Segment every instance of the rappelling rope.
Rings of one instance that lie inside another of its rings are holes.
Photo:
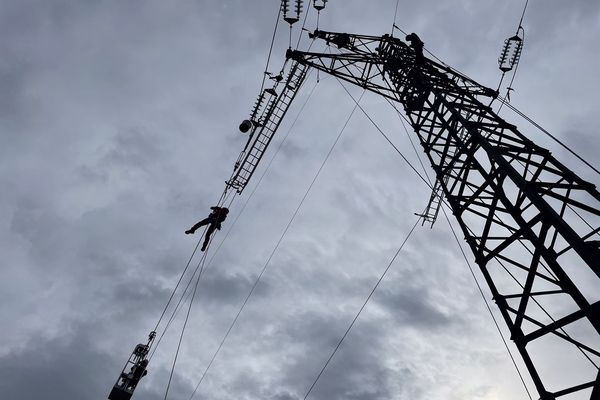
[[[190,257],[187,262],[185,267],[180,276],[178,281],[169,298],[157,322],[153,331],[156,332],[161,322],[164,317],[167,310],[175,294],[181,283],[184,276],[188,269],[190,264],[196,253],[200,243],[202,239],[200,238],[197,243]],[[222,194],[218,202],[219,206],[223,200],[227,197],[228,193],[228,188],[226,188]],[[207,227],[205,227],[204,232],[206,231]]]
[[[174,359],[172,365],[165,393],[164,400],[167,400],[168,395],[179,353],[187,325],[200,280],[203,274],[207,255],[214,236],[214,235],[209,238],[208,244],[199,263],[200,267],[189,303],[183,326],[180,335]],[[223,203],[227,200],[227,187],[224,192],[225,198],[222,197]],[[230,207],[235,198],[235,194],[229,205]],[[174,313],[176,313],[177,309],[176,307]]]
[[[336,146],[350,121],[357,108],[355,105],[346,120],[343,126],[325,157],[295,210],[283,231],[275,246],[263,266],[248,294],[242,303],[234,319],[222,339],[218,348],[191,395],[190,400],[193,398],[201,382],[202,382],[218,353],[224,344],[227,338],[237,322],[245,307],[255,290],[268,267],[272,259],[286,235],[305,201]],[[365,92],[358,98],[361,99]]]
[[[316,81],[294,119],[278,146],[272,157],[270,159],[265,169],[258,180],[256,185],[253,188],[250,194],[246,199],[241,209],[230,226],[228,230],[210,259],[206,269],[208,269],[212,263],[213,259],[227,238],[251,199],[269,170],[273,162],[287,140],[287,139],[292,131],[312,96],[319,82]],[[310,70],[307,79],[313,71]]]
[[[220,244],[215,253],[218,251],[227,236],[252,198],[269,170],[273,162],[282,148],[308,102],[311,98],[313,93],[314,92],[319,81],[316,81],[305,101],[302,105],[299,111],[269,162],[260,177],[257,183],[246,200],[239,214],[238,214],[226,236]],[[193,397],[213,363],[221,349],[231,330],[235,324],[236,318],[227,331],[213,355],[194,390],[189,399]]]
[[[244,204],[242,208],[231,225],[226,234],[211,257],[207,264],[205,264],[205,259],[213,239],[212,236],[207,247],[206,252],[197,266],[172,313],[170,318],[162,334],[159,338],[149,358],[151,360],[166,332],[179,311],[182,309],[181,304],[186,304],[190,299],[193,300],[201,275],[205,274],[208,268],[211,264],[215,256],[228,236],[246,207],[248,203],[253,196],[269,169],[275,158],[281,149],[315,90],[318,83],[317,81],[310,92],[291,125],[272,158],[270,160],[266,168]],[[187,293],[189,288],[200,268],[200,273],[197,277],[193,292]],[[229,204],[229,209],[238,197],[234,195]],[[211,365],[216,355],[216,353],[211,361]],[[188,317],[186,315],[186,325]],[[175,361],[172,368],[174,370]],[[176,357],[179,351],[179,345]],[[169,384],[172,381],[170,377]],[[181,341],[182,336],[179,337]],[[167,385],[167,392],[169,390]],[[185,330],[185,324],[183,329]],[[190,305],[191,308],[191,300]]]
[[[198,286],[199,281],[202,274],[202,269],[197,277],[193,292],[191,297],[186,315],[184,322],[179,339],[175,356],[172,365],[170,372],[169,378],[166,389],[164,399],[167,399],[175,368],[178,357],[180,351],[181,345],[189,317]],[[202,266],[204,266],[204,261],[206,258],[206,253],[204,253],[202,257]]]
[[[187,302],[191,296],[191,292],[187,293],[195,277],[199,270],[202,275],[210,265],[216,253],[213,254],[205,268],[203,262],[204,256],[198,263],[194,271],[182,293],[166,325],[158,339],[149,358],[151,360],[167,331],[178,313]],[[239,197],[233,196],[227,207],[231,208],[234,201]],[[208,228],[208,226],[204,228],[203,234],[200,237],[198,244],[202,240]],[[213,240],[214,236],[209,239],[210,240],[205,253],[207,253]],[[231,230],[231,227],[227,233],[226,237],[222,240],[217,249],[219,249]]]
[[[307,98],[301,107],[299,111],[274,154],[271,158],[266,168],[263,172],[243,206],[242,209],[236,218],[234,222],[235,223],[257,190],[269,170],[271,165],[282,148],[288,137],[311,97],[319,81],[316,81]],[[211,358],[192,394],[189,399],[192,399],[207,373],[220,351],[235,324],[236,318],[227,331],[221,341],[218,347]],[[217,252],[220,247],[223,242],[220,242]],[[227,235],[230,234],[228,230]]]
[[[281,149],[298,120],[307,104],[311,98],[319,81],[316,81],[310,92],[276,150],[256,184],[239,212],[227,231],[224,237],[219,244],[205,268],[206,271],[212,264],[214,258],[234,227],[265,176],[269,170],[274,160]],[[200,266],[199,262],[194,272],[189,280],[187,285],[180,297],[178,302],[173,311],[162,333],[159,337],[149,358],[151,360],[154,355],[166,332],[179,311],[181,303],[186,304],[191,294],[188,294],[184,302],[186,294]],[[230,208],[238,196],[234,196],[230,202],[228,208]],[[197,248],[208,227],[204,227],[204,232],[200,238],[196,247]],[[311,69],[307,77],[310,77]],[[209,243],[209,247],[212,241],[212,237]]]
[[[377,289],[391,267],[406,243],[411,236],[419,222],[419,218],[417,220],[400,246],[392,258],[367,297],[342,336],[321,369],[306,393],[303,399],[306,400],[331,361],[339,349],[345,339],[351,330],[364,309]]]

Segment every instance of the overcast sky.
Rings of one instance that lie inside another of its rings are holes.
[[[0,0],[0,305],[0,392],[5,400],[105,399],[131,350],[154,326],[198,238],[183,233],[216,203],[246,138],[236,128],[249,113],[259,89],[279,0],[114,0]],[[354,115],[224,346],[198,390],[196,399],[301,400],[338,340],[405,237],[429,198],[429,191],[360,113]],[[445,220],[440,219],[432,229],[419,226],[311,394],[311,399],[433,399],[462,400],[526,399],[526,395]],[[313,73],[300,94],[249,187],[237,201],[216,242],[233,228],[200,283],[168,398],[187,400],[354,105],[335,80],[322,74],[311,98],[239,219],[232,225],[316,81]],[[600,3],[592,0],[531,0],[524,22],[526,40],[512,103],[597,165],[600,79]],[[404,30],[418,33],[430,51],[484,85],[495,87],[500,76],[496,61],[503,41],[515,31],[524,1],[460,0],[400,1],[396,23]],[[320,18],[321,29],[379,35],[390,31],[396,0],[331,0]],[[160,346],[134,399],[163,399],[182,321],[180,316]],[[372,94],[363,97],[365,107],[416,166],[417,159],[393,109]],[[581,175],[599,184],[597,176],[506,110],[504,116]],[[287,43],[287,26],[280,26],[272,59],[272,72],[281,68]]]

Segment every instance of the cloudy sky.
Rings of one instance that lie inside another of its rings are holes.
[[[236,127],[248,115],[258,91],[279,2],[275,0],[122,0],[118,1],[6,0],[0,1],[0,253],[2,257],[0,287],[0,392],[5,400],[105,399],[133,347],[152,330],[198,238],[182,234],[217,201],[245,140]],[[226,342],[196,393],[196,399],[302,399],[338,340],[405,237],[428,200],[429,191],[362,115],[355,113]],[[433,229],[419,226],[309,397],[315,399],[526,399],[525,393],[445,220],[439,220]],[[354,105],[335,80],[321,74],[319,84],[312,74],[266,156],[269,161],[288,130],[290,134],[267,171],[265,161],[246,192],[235,202],[218,242],[232,229],[201,280],[168,398],[187,400]],[[595,164],[600,145],[595,135],[599,121],[600,3],[588,0],[531,0],[524,24],[527,37],[512,102]],[[495,86],[499,77],[496,61],[503,40],[515,32],[523,1],[461,0],[400,1],[397,24],[406,31],[417,32],[434,54],[487,86]],[[378,34],[390,32],[396,0],[331,0],[319,23],[326,30]],[[184,314],[180,314],[161,344],[134,398],[153,400],[163,398]],[[394,111],[374,95],[366,94],[362,103],[415,165],[418,161]],[[504,116],[580,174],[598,184],[597,176],[506,110]],[[288,39],[285,25],[276,39],[271,70],[279,70]],[[292,120],[307,99],[306,108],[290,131]],[[264,171],[266,175],[251,199],[250,194]]]

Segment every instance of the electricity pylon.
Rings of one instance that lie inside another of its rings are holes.
[[[310,37],[323,40],[338,50],[329,54],[288,50],[287,57],[300,64],[320,70],[401,104],[435,172],[437,182],[460,227],[498,307],[541,399],[553,400],[570,394],[600,399],[599,363],[600,359],[600,254],[598,237],[600,230],[600,194],[594,185],[584,180],[553,157],[549,151],[532,142],[516,128],[497,115],[488,104],[498,96],[495,92],[445,65],[423,56],[423,43],[414,33],[405,37],[410,44],[389,35],[373,36],[316,31]]]

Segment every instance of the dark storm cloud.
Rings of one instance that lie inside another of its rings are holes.
[[[106,379],[110,377],[105,371],[110,370],[115,360],[107,354],[96,347],[94,341],[95,333],[91,328],[79,325],[75,335],[71,335],[64,331],[60,338],[50,339],[46,338],[42,335],[37,335],[29,338],[24,348],[14,350],[0,358],[0,371],[2,378],[0,382],[0,388],[5,399],[13,399],[32,400],[42,398],[88,398],[90,392],[102,393],[106,392]],[[81,380],[80,376],[87,376]]]
[[[183,231],[205,215],[217,199],[246,138],[235,132],[241,119],[246,118],[259,87],[278,2],[235,1],[107,1],[5,1],[0,8],[0,88],[3,94],[0,105],[0,251],[3,255],[0,316],[4,335],[0,351],[0,386],[6,399],[96,399],[105,397],[130,351],[153,327],[198,237],[184,236]],[[357,110],[195,398],[301,399],[372,287],[426,203],[430,192]],[[521,388],[445,222],[441,219],[433,230],[418,228],[311,395],[314,399],[463,398],[522,398]],[[201,280],[169,398],[188,398],[354,104],[334,80],[321,74],[321,82],[261,185]],[[596,97],[598,57],[592,50],[598,30],[599,5],[588,1],[560,2],[532,1],[525,21],[528,36],[514,99],[585,156],[596,157]],[[495,59],[503,39],[514,31],[523,2],[445,1],[400,2],[398,25],[419,34],[435,54],[491,87],[498,81]],[[390,29],[394,2],[329,2],[320,23],[323,28],[381,35]],[[179,313],[135,397],[150,399],[163,398],[184,312]],[[419,165],[392,109],[367,94],[362,102],[415,165]],[[296,101],[265,160],[269,159],[314,83],[313,75]],[[270,70],[278,72],[287,43],[287,26],[277,38]],[[229,228],[253,186],[235,203],[224,230]],[[253,184],[267,166],[264,160]],[[542,135],[535,138],[545,145],[549,143]]]

